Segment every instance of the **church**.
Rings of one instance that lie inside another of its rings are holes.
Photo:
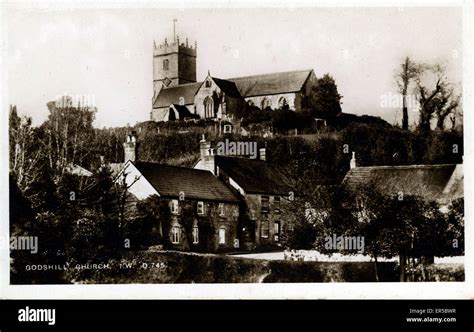
[[[180,42],[179,37],[175,37],[172,43],[166,39],[160,46],[154,43],[153,60],[153,87],[154,91],[151,115],[151,120],[157,122],[189,119],[193,118],[208,119],[231,120],[233,111],[240,109],[247,104],[263,109],[270,108],[275,110],[286,104],[291,110],[300,111],[303,98],[308,94],[316,83],[316,77],[312,69],[292,71],[223,79],[212,76],[209,70],[207,76],[201,83],[196,80],[197,43],[190,45],[188,41]]]

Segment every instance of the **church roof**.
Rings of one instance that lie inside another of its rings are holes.
[[[312,70],[302,70],[298,71],[292,71],[266,74],[234,78],[226,79],[235,83],[240,92],[243,97],[277,94],[295,92],[300,91],[308,78]]]
[[[194,96],[198,90],[202,83],[201,81],[196,83],[190,83],[167,87],[162,88],[158,95],[153,104],[153,108],[157,108],[168,107],[172,104],[179,103],[179,100],[182,96],[184,99],[184,104],[187,105],[194,104]]]
[[[290,185],[288,179],[278,169],[264,161],[256,159],[223,156],[215,155],[215,164],[227,175],[233,179],[246,193],[260,194],[279,195],[289,196],[290,191],[294,191]]]
[[[303,70],[264,74],[226,79],[220,79],[212,77],[214,81],[227,95],[235,97],[248,97],[288,93],[301,91],[312,70]],[[162,88],[154,102],[153,108],[158,108],[167,107],[174,103],[178,103],[180,97],[184,97],[186,106],[194,103],[194,96],[203,82],[191,83]]]
[[[145,162],[135,162],[134,164],[140,172],[150,183],[161,196],[179,198],[181,192],[185,194],[185,199],[207,200],[225,202],[233,202],[238,203],[239,199],[223,182],[214,176],[211,172],[203,170]]]
[[[396,195],[401,192],[404,195],[409,195],[420,196],[427,200],[442,200],[459,198],[464,196],[463,191],[463,182],[462,165],[450,164],[442,164],[438,165],[423,165],[389,166],[357,167],[349,170],[342,183],[354,190],[366,185],[388,195]]]
[[[235,83],[231,81],[227,80],[220,79],[218,78],[212,77],[212,79],[221,90],[227,95],[233,97],[241,97],[241,95]]]

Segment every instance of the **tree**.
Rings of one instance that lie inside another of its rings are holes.
[[[418,96],[420,104],[420,116],[418,126],[419,132],[425,135],[431,130],[431,121],[436,110],[436,105],[435,98],[446,86],[445,68],[440,64],[436,64],[431,66],[425,66],[426,70],[424,71],[424,75],[417,76],[416,80]],[[428,84],[423,82],[425,78],[431,78],[422,76],[433,76],[433,80],[436,82],[434,87],[429,87]],[[425,75],[430,73],[432,75]]]
[[[92,124],[95,118],[96,108],[82,105],[78,102],[75,106],[71,97],[66,96],[56,101],[50,102],[47,105],[50,113],[47,120],[42,126],[49,140],[45,143],[46,152],[49,160],[49,165],[55,172],[54,179],[62,177],[65,172],[66,167],[71,164],[81,164],[87,168],[91,162],[86,158],[90,158],[90,143],[92,142],[94,132]]]
[[[454,88],[452,87],[443,87],[438,95],[434,99],[434,104],[437,121],[436,128],[442,131],[444,130],[445,122],[446,118],[451,114],[454,113],[460,102],[460,95],[455,95]]]
[[[314,117],[328,118],[336,116],[342,112],[341,107],[341,102],[342,96],[338,93],[337,86],[333,77],[326,73],[322,78],[317,79],[316,85],[312,87],[309,93],[304,99],[302,103],[302,107],[309,110],[310,114]]]
[[[395,79],[398,89],[402,96],[402,109],[403,113],[402,124],[402,129],[408,130],[409,120],[408,115],[407,96],[410,85],[419,75],[422,71],[422,67],[411,60],[411,58],[407,56],[404,60],[400,66],[399,70],[395,73]]]
[[[43,159],[44,155],[38,141],[38,130],[32,126],[32,121],[30,117],[26,117],[20,118],[17,114],[16,106],[10,106],[9,123],[10,169],[15,175],[15,179],[23,192],[28,191],[34,182],[38,180],[41,175],[43,164]]]

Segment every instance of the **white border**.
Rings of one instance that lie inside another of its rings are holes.
[[[126,298],[135,299],[474,299],[473,248],[473,194],[472,187],[474,175],[470,172],[474,163],[472,146],[468,143],[473,142],[472,90],[473,92],[472,68],[474,56],[472,38],[472,28],[473,6],[471,0],[440,1],[372,1],[339,0],[286,2],[262,1],[257,2],[245,1],[234,2],[174,1],[167,0],[158,2],[128,2],[118,1],[74,2],[55,1],[34,3],[24,2],[2,3],[1,14],[5,15],[4,7],[48,9],[99,8],[136,8],[159,7],[163,8],[242,7],[360,7],[400,7],[407,6],[428,7],[463,6],[463,73],[464,136],[465,204],[466,218],[465,233],[465,276],[466,282],[416,283],[297,283],[275,284],[149,284],[101,285],[9,285],[9,252],[0,248],[0,298],[19,299],[122,299]],[[2,107],[0,152],[2,157],[0,165],[0,184],[3,189],[0,193],[1,209],[0,235],[9,234],[8,211],[8,106],[6,102],[8,79],[4,65],[8,37],[6,29],[1,29],[0,42],[2,53],[0,59],[1,81],[0,86]]]

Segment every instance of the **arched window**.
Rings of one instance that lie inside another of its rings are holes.
[[[212,98],[208,97],[206,97],[204,101],[204,118],[209,118],[214,117],[214,109],[213,102]]]
[[[210,88],[211,86],[211,81],[210,80],[206,80],[205,85],[206,88]]]
[[[261,109],[263,110],[269,107],[271,107],[271,101],[267,98],[266,97],[264,98],[263,99],[261,103]]]
[[[285,97],[281,97],[278,102],[279,109],[280,108],[281,108],[286,105],[288,105],[288,102],[286,98]]]
[[[184,104],[185,106],[185,101],[184,97],[181,96],[179,99],[179,105],[183,106]]]

